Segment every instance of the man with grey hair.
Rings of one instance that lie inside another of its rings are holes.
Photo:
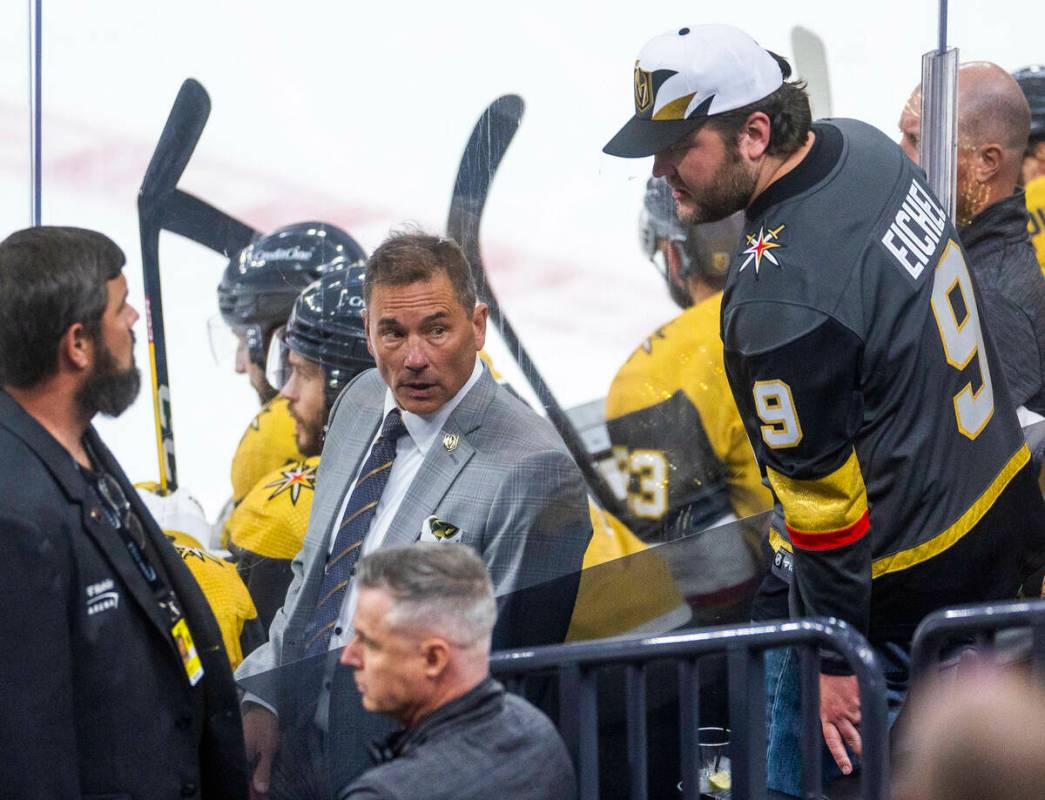
[[[341,800],[369,800],[424,797],[428,800],[509,797],[515,800],[573,798],[576,790],[574,770],[562,740],[549,719],[523,699],[507,693],[489,674],[488,660],[496,610],[491,581],[481,559],[470,548],[436,543],[388,548],[363,558],[356,567],[357,605],[353,619],[354,635],[341,654],[341,664],[351,667],[366,710],[390,716],[403,727],[375,752],[377,764],[340,793]]]

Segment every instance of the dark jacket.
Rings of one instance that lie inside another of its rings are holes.
[[[247,786],[243,739],[235,689],[217,625],[190,572],[160,532],[113,457],[92,427],[84,437],[104,470],[118,480],[141,522],[177,597],[203,663],[204,676],[191,687],[162,611],[71,455],[5,392],[0,391],[0,686],[0,795],[12,798],[192,798],[246,798]]]
[[[520,697],[506,693],[501,685],[489,677],[468,693],[438,709],[414,728],[394,734],[385,745],[375,748],[377,764],[340,793],[340,800],[462,800],[500,798],[515,800],[572,800],[576,795],[576,781],[573,767],[561,737],[547,717]]]
[[[1015,404],[1045,415],[1045,281],[1027,232],[1028,218],[1023,190],[1019,191],[986,209],[959,233],[981,295],[981,312],[986,318]]]

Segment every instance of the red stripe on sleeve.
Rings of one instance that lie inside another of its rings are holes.
[[[862,516],[851,525],[834,531],[812,533],[796,530],[787,525],[787,530],[794,546],[804,550],[818,551],[834,549],[848,545],[862,538],[869,529],[869,516],[866,509]]]

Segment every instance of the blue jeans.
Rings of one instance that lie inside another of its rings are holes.
[[[799,660],[797,651],[789,648],[766,651],[765,657],[765,680],[767,703],[767,771],[768,787],[772,790],[797,797],[801,796],[802,765],[801,760],[801,713],[799,683]],[[875,647],[875,652],[886,678],[887,690],[888,722],[891,727],[896,720],[906,695],[910,653],[900,645],[890,644],[883,648]],[[822,786],[827,786],[842,775],[823,740],[818,720],[815,733],[821,738],[822,758]],[[853,758],[854,768],[859,769],[858,761]]]

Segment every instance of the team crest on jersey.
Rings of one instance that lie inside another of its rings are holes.
[[[176,537],[168,535],[165,536],[181,557],[183,561],[187,562],[192,558],[204,563],[224,564],[225,562],[212,555],[202,548],[183,545],[177,543]]]
[[[293,464],[286,470],[281,473],[281,478],[267,484],[264,488],[274,488],[273,492],[267,499],[272,500],[285,492],[289,492],[291,502],[294,506],[298,501],[301,490],[304,488],[315,491],[316,467],[302,462]]]
[[[781,266],[777,258],[771,251],[783,246],[779,241],[779,237],[785,226],[781,225],[776,228],[767,230],[763,224],[757,235],[744,234],[748,247],[740,253],[748,258],[742,263],[738,271],[743,271],[749,264],[754,263],[756,278],[759,273],[763,258],[777,266]]]
[[[638,61],[636,61],[634,73],[634,97],[636,110],[639,112],[644,112],[648,110],[652,104],[654,99],[652,75],[650,71],[642,70]]]

